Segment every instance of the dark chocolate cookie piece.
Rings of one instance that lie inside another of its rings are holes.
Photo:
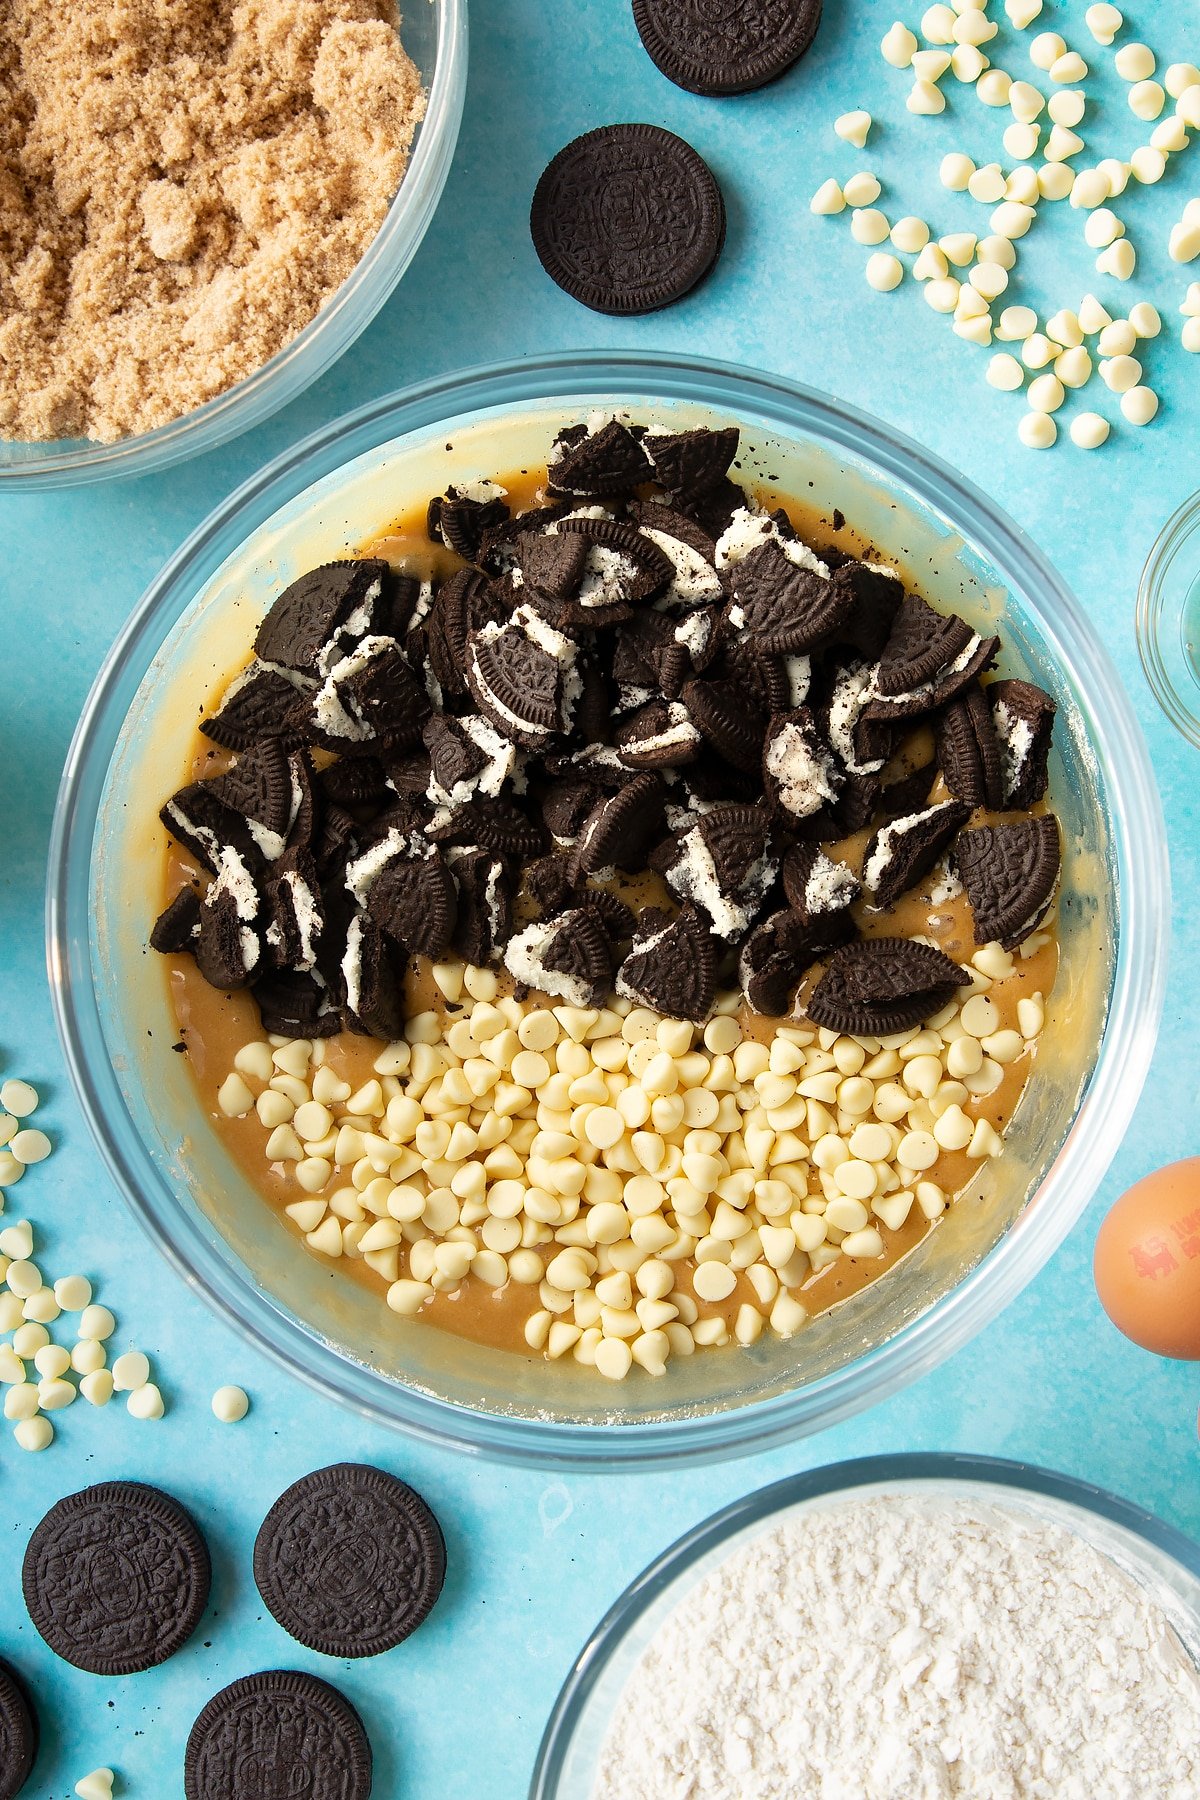
[[[831,859],[817,843],[802,843],[789,850],[783,860],[781,875],[785,895],[791,908],[822,948],[834,948],[855,934],[851,909],[861,893],[861,884],[847,864]]]
[[[309,972],[316,967],[326,922],[324,903],[317,867],[309,854],[301,852],[283,869],[265,883],[264,896],[268,922],[262,939],[266,961],[273,968]]]
[[[572,858],[572,865],[576,878],[615,866],[636,872],[649,846],[661,832],[665,810],[665,790],[661,778],[651,771],[646,771],[636,775],[617,791],[597,802],[580,830]]]
[[[184,1786],[186,1800],[264,1800],[267,1795],[303,1795],[306,1800],[369,1800],[372,1783],[371,1747],[358,1712],[341,1693],[312,1673],[288,1670],[270,1670],[235,1681],[210,1699],[192,1726],[185,1753]]]
[[[665,1015],[701,1023],[709,1016],[715,994],[717,954],[710,928],[693,906],[687,906],[673,919],[651,908],[642,913],[629,953],[616,973],[617,994]]]
[[[720,428],[698,427],[675,434],[647,433],[642,443],[653,464],[655,478],[668,492],[698,498],[712,489],[726,476],[738,450],[740,435],[737,425]]]
[[[435,1515],[419,1494],[391,1474],[366,1464],[342,1463],[318,1470],[298,1480],[273,1504],[258,1533],[253,1554],[254,1578],[265,1604],[278,1623],[303,1646],[332,1657],[359,1658],[380,1654],[405,1640],[427,1617],[442,1590],[446,1564],[444,1540]]]
[[[991,682],[984,691],[992,707],[1003,767],[1004,805],[1011,808],[1025,810],[1044,797],[1048,783],[1048,760],[1056,711],[1055,703],[1051,696],[1033,684],[1018,678]]]
[[[510,939],[505,950],[505,965],[518,983],[578,1007],[598,1007],[612,983],[612,953],[602,919],[589,907],[574,907],[549,919],[530,924]]]
[[[185,1509],[171,1496],[139,1482],[114,1481],[87,1488],[56,1503],[34,1530],[25,1553],[22,1570],[23,1595],[33,1624],[54,1652],[76,1667],[97,1675],[127,1675],[159,1665],[187,1643],[208,1604],[210,1560],[203,1537]]]
[[[211,796],[261,829],[267,840],[252,832],[263,854],[269,857],[280,854],[292,820],[293,794],[290,756],[279,739],[266,739],[238,756],[228,771],[206,783]],[[279,839],[277,847],[269,842],[273,839]]]
[[[471,633],[466,644],[466,683],[477,706],[503,735],[529,749],[543,748],[551,738],[569,726],[568,681],[575,665],[577,646],[528,606],[522,606],[505,624],[490,623]]]
[[[929,871],[970,816],[971,807],[959,801],[946,801],[890,822],[879,828],[868,843],[863,860],[863,884],[875,909],[888,907]]]
[[[802,654],[838,638],[852,613],[854,602],[851,591],[813,569],[791,560],[778,541],[769,540],[751,550],[735,565],[731,578],[731,599],[725,615],[729,626],[738,636],[747,636],[760,652],[771,654]]]
[[[766,710],[749,698],[744,687],[735,680],[705,677],[686,681],[681,691],[681,700],[699,731],[725,761],[746,774],[760,771],[767,720]]]
[[[345,992],[344,1027],[357,1034],[392,1041],[401,1036],[405,1021],[404,988],[404,960],[369,914],[358,911],[351,919],[347,929],[345,949],[341,964],[341,974]]]
[[[200,730],[219,746],[236,751],[243,751],[266,738],[277,737],[289,745],[298,744],[303,738],[298,716],[305,695],[315,689],[315,682],[289,678],[278,670],[266,667],[256,661],[230,683],[214,713],[201,720]]]
[[[438,539],[469,563],[477,560],[484,534],[505,524],[511,515],[504,495],[500,490],[482,497],[471,496],[451,484],[444,495],[435,496],[430,502],[427,513],[427,533],[431,538]]]
[[[402,854],[391,859],[370,885],[366,903],[369,914],[383,931],[409,955],[424,955],[437,962],[449,948],[457,910],[457,890],[454,878],[434,845],[415,840]]]
[[[425,833],[432,843],[459,846],[478,846],[519,861],[537,856],[546,849],[545,831],[513,803],[501,797],[493,798],[481,796],[430,822]]]
[[[755,927],[746,939],[739,957],[739,978],[742,991],[749,1005],[758,1013],[773,1017],[784,1017],[790,1012],[792,998],[807,968],[817,957],[804,922],[789,908],[775,913]]]
[[[201,905],[199,894],[191,886],[181,889],[160,915],[151,931],[150,944],[155,951],[165,954],[193,953],[200,929]]]
[[[626,495],[652,478],[652,467],[642,445],[641,437],[614,417],[596,431],[590,433],[584,425],[561,433],[554,446],[548,469],[549,486],[556,492],[591,499]],[[546,519],[564,516],[560,509],[539,515]]]
[[[849,944],[836,951],[809,998],[806,1009],[809,1019],[819,1026],[857,1036],[886,1036],[912,1029],[940,1011],[970,979],[958,965],[932,946],[901,938],[873,938]]]
[[[782,76],[809,49],[821,20],[822,0],[725,0],[714,6],[710,0],[633,0],[633,16],[642,43],[659,70],[677,86],[701,95],[716,96],[739,94],[759,88]]]
[[[535,249],[546,271],[560,287],[591,309],[610,314],[641,314],[669,305],[693,289],[717,261],[725,239],[725,207],[718,183],[700,156],[676,135],[648,123],[603,126],[576,139],[557,154],[540,179],[533,199],[530,224]],[[551,484],[562,486],[562,465],[551,467]]]
[[[840,632],[840,639],[860,656],[872,661],[880,656],[887,642],[904,595],[903,587],[898,575],[890,569],[875,567],[852,558],[848,558],[832,570],[831,579],[835,587],[848,591],[851,596],[851,606]]]
[[[931,685],[970,645],[975,635],[966,621],[957,615],[939,613],[916,594],[906,594],[897,611],[893,626],[879,662],[875,684],[880,695],[898,697]]]
[[[31,1773],[38,1749],[38,1730],[36,1714],[25,1684],[9,1664],[0,1660],[0,1800],[16,1800]]]
[[[617,747],[622,763],[634,770],[683,767],[696,759],[702,742],[700,733],[693,723],[686,707],[681,702],[656,699],[638,709],[623,722],[616,733]]]
[[[957,798],[973,807],[1002,808],[1005,797],[1001,748],[988,699],[978,683],[974,683],[944,709],[936,724],[937,761],[947,788]]]
[[[267,976],[253,985],[253,995],[260,1013],[262,1027],[265,1032],[293,1038],[315,1038],[332,1036],[342,1028],[341,1008],[336,1005],[322,976],[316,972],[282,970]]]
[[[973,912],[976,944],[998,941],[1007,949],[1013,949],[1034,931],[1048,909],[1057,884],[1062,861],[1059,823],[1052,813],[1014,823],[979,828],[962,833],[955,847],[955,857]]]
[[[930,760],[891,782],[880,787],[876,810],[887,820],[893,820],[924,809],[928,805],[930,792],[938,773],[938,764]]]
[[[197,968],[209,985],[224,991],[233,991],[249,985],[261,968],[262,954],[260,934],[261,896],[253,875],[235,851],[224,851],[220,873],[210,885],[201,904],[199,926],[194,945]]]
[[[381,804],[389,798],[388,771],[378,758],[371,756],[342,757],[327,764],[316,779],[322,794],[341,807],[361,807]],[[427,782],[422,781],[419,791],[423,792]]]
[[[330,563],[306,572],[290,584],[274,601],[255,636],[254,649],[259,659],[311,676],[317,674],[320,653],[353,614],[362,614],[360,636],[373,627],[373,603],[380,598],[391,570],[379,559],[362,559]]]
[[[416,744],[432,708],[424,686],[394,638],[373,637],[332,664],[322,685],[312,699],[307,731],[311,741],[325,748],[353,755]]]
[[[425,649],[429,666],[445,694],[460,696],[466,693],[465,669],[467,640],[471,632],[481,629],[485,624],[502,622],[505,612],[496,585],[477,569],[469,568],[457,571],[438,586],[425,621]]]
[[[763,790],[777,815],[785,821],[800,821],[811,817],[836,800],[844,776],[829,746],[821,737],[811,712],[805,707],[775,714],[769,719],[762,751]]]
[[[457,886],[457,903],[452,948],[467,962],[480,967],[487,964],[500,952],[512,931],[512,885],[504,864],[499,856],[483,848],[458,848],[447,851],[447,859]]]
[[[244,816],[220,801],[216,781],[194,781],[177,790],[160,809],[159,818],[170,834],[213,876],[219,873],[223,851],[234,850],[251,869],[260,868],[263,857]]]

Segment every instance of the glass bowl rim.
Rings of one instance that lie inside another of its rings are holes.
[[[798,1503],[835,1495],[850,1496],[857,1488],[912,1481],[943,1484],[951,1489],[963,1484],[974,1484],[1066,1502],[1129,1531],[1173,1560],[1200,1582],[1200,1543],[1137,1504],[1088,1481],[1019,1460],[956,1452],[890,1452],[834,1463],[782,1479],[732,1501],[680,1536],[637,1574],[601,1618],[574,1659],[553,1706],[540,1743],[527,1800],[556,1800],[565,1760],[584,1709],[605,1668],[639,1618],[660,1594],[699,1560],[749,1527],[761,1526]]]
[[[969,483],[915,443],[857,410],[782,377],[690,356],[597,350],[553,353],[440,376],[364,405],[289,448],[236,489],[189,537],[146,590],[99,671],[68,751],[52,828],[47,880],[46,941],[52,1004],[72,1084],[98,1147],[127,1204],[178,1273],[246,1338],[328,1396],[366,1415],[433,1442],[507,1460],[576,1469],[651,1468],[751,1452],[837,1422],[931,1368],[988,1322],[1036,1275],[1083,1212],[1120,1141],[1148,1071],[1164,997],[1166,969],[1156,947],[1169,922],[1169,874],[1161,809],[1144,740],[1109,655],[1058,575],[1021,530]],[[1033,608],[1039,632],[1085,685],[1080,703],[1110,806],[1121,920],[1106,1029],[1064,1150],[1019,1218],[960,1283],[893,1336],[808,1386],[725,1411],[609,1428],[480,1412],[407,1388],[344,1356],[275,1308],[244,1269],[234,1270],[181,1205],[130,1123],[110,1061],[92,977],[89,925],[90,851],[104,783],[129,701],[176,619],[230,553],[227,532],[236,524],[238,544],[283,504],[339,466],[383,443],[482,411],[494,415],[554,399],[619,398],[633,390],[719,408],[757,407],[769,430],[803,432],[868,463],[874,474],[916,494],[1025,591],[1043,597]],[[1056,642],[1056,619],[1072,636],[1070,659]],[[1055,616],[1042,616],[1047,594]]]
[[[403,278],[433,218],[448,177],[461,126],[466,92],[468,41],[468,0],[438,0],[434,70],[428,89],[427,103],[404,176],[377,232],[350,273],[311,320],[266,362],[197,408],[148,431],[110,442],[70,440],[60,450],[48,439],[43,452],[27,462],[0,463],[0,492],[25,493],[155,473],[214,449],[258,425],[314,384],[360,336]],[[33,449],[37,443],[18,439]]]
[[[1189,537],[1200,532],[1200,491],[1183,502],[1160,531],[1140,575],[1135,618],[1135,635],[1143,672],[1161,710],[1184,738],[1200,749],[1200,693],[1189,703],[1172,677],[1164,650],[1169,631],[1175,629],[1179,616],[1166,612],[1166,581],[1180,550]]]

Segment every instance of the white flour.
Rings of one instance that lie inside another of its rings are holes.
[[[627,1684],[603,1749],[593,1800],[1110,1800],[1197,1800],[1200,1795],[1200,1676],[1160,1609],[1108,1559],[1070,1532],[990,1505],[900,1497],[854,1501],[786,1523],[733,1555],[682,1602],[652,1640]]]

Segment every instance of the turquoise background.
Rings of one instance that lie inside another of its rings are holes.
[[[1138,572],[1159,528],[1197,482],[1195,385],[1200,363],[1180,350],[1178,309],[1189,273],[1168,262],[1166,233],[1200,183],[1200,146],[1172,160],[1166,181],[1115,202],[1139,250],[1138,274],[1125,287],[1095,273],[1078,212],[1049,206],[1024,245],[1010,296],[1051,312],[1094,289],[1115,312],[1144,296],[1158,303],[1167,329],[1146,351],[1147,377],[1164,398],[1158,421],[1135,432],[1097,379],[1082,402],[1118,421],[1104,451],[1026,452],[1015,437],[1021,402],[983,383],[987,353],[959,341],[907,283],[892,296],[869,291],[847,220],[812,217],[807,200],[825,176],[876,169],[889,215],[922,213],[938,231],[980,229],[989,209],[940,189],[936,165],[951,147],[998,160],[1006,121],[947,77],[948,111],[928,121],[904,111],[907,81],[877,55],[897,0],[830,0],[814,52],[774,88],[738,100],[706,101],[669,86],[641,51],[625,0],[472,0],[471,69],[464,131],[441,209],[399,292],[352,351],[305,397],[236,444],[155,478],[0,500],[0,1071],[36,1082],[56,1154],[9,1194],[6,1215],[34,1220],[51,1270],[84,1269],[119,1318],[117,1347],[134,1341],[152,1355],[170,1409],[162,1423],[136,1423],[118,1404],[57,1414],[57,1444],[32,1458],[0,1432],[0,1652],[21,1666],[38,1696],[45,1745],[29,1795],[56,1800],[97,1763],[118,1768],[121,1794],[174,1800],[189,1723],[214,1689],[240,1674],[282,1663],[327,1673],[360,1707],[376,1749],[378,1800],[520,1800],[548,1710],[574,1655],[607,1605],[653,1555],[724,1501],[791,1471],[869,1451],[961,1448],[1029,1459],[1093,1479],[1200,1533],[1194,1371],[1154,1360],[1121,1340],[1100,1313],[1089,1274],[1092,1238],[1109,1200],[1151,1167],[1197,1151],[1198,761],[1157,713],[1135,657],[1133,611]],[[1154,1067],[1130,1135],[1084,1223],[1024,1297],[948,1366],[850,1424],[769,1455],[674,1475],[558,1478],[433,1451],[347,1416],[244,1348],[171,1273],[142,1238],[102,1169],[68,1090],[50,1015],[41,941],[44,861],[57,780],[75,719],[112,638],[164,558],[231,488],[284,446],[353,405],[412,380],[485,360],[583,345],[662,347],[716,355],[785,372],[883,416],[970,476],[1034,536],[1080,595],[1124,673],[1163,788],[1177,897],[1166,1017]],[[528,243],[528,199],[545,161],[577,131],[624,118],[657,121],[683,133],[713,165],[729,203],[728,246],[713,278],[675,309],[646,319],[613,322],[582,310],[546,280]],[[264,1512],[284,1486],[316,1463],[364,1457],[402,1474],[429,1498],[446,1528],[451,1576],[433,1618],[406,1646],[375,1662],[339,1667],[294,1646],[263,1610],[250,1577],[250,1544]],[[105,1684],[58,1663],[30,1626],[20,1601],[19,1565],[29,1530],[57,1497],[114,1475],[160,1481],[196,1511],[214,1549],[212,1612],[188,1648],[159,1672]],[[1092,43],[1078,3],[1045,5],[1039,28],[1058,28],[1105,77],[1090,84],[1086,158],[1129,151],[1146,137],[1104,52]],[[1123,37],[1144,36],[1166,62],[1200,56],[1193,0],[1142,0]],[[254,1397],[251,1418],[236,1428],[215,1423],[208,1398],[223,1381],[240,1381]],[[863,153],[834,138],[833,117],[864,104],[878,121]],[[993,0],[1002,29],[993,60],[1045,85]]]

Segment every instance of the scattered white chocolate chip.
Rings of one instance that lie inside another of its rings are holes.
[[[1037,171],[1030,165],[1022,164],[1013,170],[1006,181],[1005,196],[1006,200],[1031,208],[1035,207],[1042,196]]]
[[[940,167],[940,179],[943,186],[951,191],[966,191],[972,177],[976,172],[976,166],[969,156],[961,153],[949,153],[942,160]]]
[[[904,253],[915,254],[919,252],[928,244],[930,237],[929,227],[924,220],[911,214],[898,220],[891,229],[891,240],[896,247]]]
[[[986,378],[990,385],[1002,391],[1014,391],[1024,384],[1024,370],[1020,362],[1008,352],[998,352],[990,358],[986,374]]]
[[[1063,385],[1055,374],[1047,373],[1035,377],[1030,383],[1027,393],[1028,404],[1033,411],[1048,414],[1057,411],[1063,403],[1065,396]]]
[[[1046,106],[1046,100],[1040,90],[1030,83],[1020,80],[1012,82],[1009,92],[1008,103],[1016,121],[1020,123],[1030,123],[1037,119]]]
[[[1090,248],[1103,249],[1120,237],[1125,236],[1125,225],[1109,207],[1101,206],[1090,213],[1085,221],[1084,230],[1085,241]]]
[[[957,266],[968,266],[974,258],[977,246],[977,239],[974,233],[961,232],[947,235],[939,240],[939,247],[949,261]]]
[[[1162,86],[1154,80],[1144,80],[1133,83],[1127,97],[1130,108],[1139,119],[1149,122],[1159,119],[1166,101],[1166,95]]]
[[[1149,423],[1156,415],[1159,409],[1159,402],[1157,394],[1147,386],[1137,385],[1123,393],[1121,399],[1121,410],[1127,421],[1136,426],[1143,426]]]
[[[1029,46],[1029,56],[1034,65],[1044,71],[1049,71],[1053,65],[1067,50],[1066,42],[1058,33],[1048,31],[1041,33],[1034,37]]]
[[[920,50],[914,54],[911,64],[915,77],[920,81],[935,85],[949,69],[951,65],[950,53],[942,49]]]
[[[889,234],[888,220],[881,210],[873,208],[856,208],[852,214],[851,223],[851,234],[855,241],[864,246],[878,245],[886,240]]]
[[[1028,205],[1013,201],[1003,201],[990,215],[991,230],[998,235],[1010,239],[1019,239],[1029,231],[1035,216],[1035,209]]]
[[[997,162],[978,167],[968,180],[967,190],[972,198],[986,205],[1003,199],[1006,187],[1006,178],[1002,169]]]
[[[1048,320],[1045,333],[1056,343],[1067,349],[1082,344],[1083,335],[1078,316],[1068,309],[1061,309]]]
[[[112,1800],[114,1778],[114,1771],[107,1767],[101,1767],[91,1771],[75,1784],[74,1791],[79,1800]]]
[[[1200,352],[1200,316],[1192,315],[1186,318],[1181,334],[1181,342],[1184,349],[1189,352],[1194,353]]]
[[[998,263],[984,261],[978,263],[971,271],[969,277],[970,284],[989,302],[994,300],[1004,293],[1009,284],[1009,276],[1007,270]]]
[[[1083,299],[1078,310],[1078,317],[1081,328],[1085,336],[1096,335],[1112,322],[1111,315],[1095,295],[1087,294]]]
[[[1007,127],[1003,135],[1003,142],[1006,152],[1015,159],[1019,161],[1030,159],[1036,154],[1040,138],[1040,128],[1034,123],[1013,123]]]
[[[1166,171],[1167,159],[1163,151],[1151,145],[1142,145],[1133,151],[1129,160],[1131,173],[1138,182],[1144,185],[1152,185],[1161,180]]]
[[[8,1078],[0,1087],[0,1108],[15,1118],[20,1119],[28,1116],[36,1110],[39,1102],[39,1097],[36,1089],[26,1081],[15,1078]]]
[[[1039,192],[1042,197],[1054,201],[1065,199],[1070,195],[1075,177],[1074,172],[1067,162],[1043,162],[1038,168],[1037,173]]]
[[[1132,354],[1137,342],[1137,333],[1131,319],[1118,319],[1112,321],[1102,329],[1098,336],[1097,347],[1102,356],[1107,357]]]
[[[1187,263],[1193,261],[1200,252],[1200,221],[1192,222],[1183,219],[1172,228],[1169,240],[1169,253],[1172,260],[1178,263]]]
[[[938,312],[949,314],[955,311],[960,291],[960,284],[953,276],[948,278],[931,280],[924,286],[924,298],[932,309]]]
[[[1092,358],[1086,348],[1081,345],[1067,348],[1053,361],[1054,372],[1065,387],[1075,389],[1083,387],[1091,377],[1093,370]]]
[[[865,146],[873,121],[870,112],[860,109],[847,112],[837,118],[833,128],[840,138],[858,148]]]
[[[119,1355],[111,1367],[116,1391],[133,1391],[149,1382],[150,1368],[148,1359],[141,1351],[130,1351]]]
[[[1109,274],[1120,281],[1128,281],[1136,270],[1136,253],[1130,240],[1126,237],[1115,241],[1096,258],[1097,272]]]
[[[1103,204],[1110,196],[1110,182],[1108,176],[1097,167],[1080,170],[1075,174],[1070,194],[1070,204],[1076,208],[1090,210]]]
[[[990,234],[978,241],[976,253],[980,261],[988,261],[997,263],[1009,272],[1015,267],[1017,259],[1017,250],[1010,239],[994,234]]]
[[[902,23],[898,21],[891,26],[881,43],[881,50],[884,60],[897,69],[905,69],[911,65],[913,55],[918,51],[919,41],[912,31]]]
[[[1184,121],[1176,113],[1158,121],[1150,135],[1150,145],[1168,155],[1178,153],[1187,148],[1190,142]]]
[[[1118,74],[1127,81],[1134,83],[1147,79],[1155,73],[1156,61],[1153,51],[1144,43],[1132,42],[1121,47],[1115,54],[1114,64]]]
[[[810,200],[810,209],[815,215],[834,215],[843,211],[846,205],[845,195],[837,182],[830,178],[823,182]]]
[[[1081,55],[1073,51],[1067,51],[1056,59],[1048,71],[1051,81],[1064,86],[1084,80],[1089,73],[1088,66]]]
[[[1022,305],[1003,308],[997,328],[997,336],[1004,341],[1022,341],[1030,337],[1037,329],[1037,316],[1033,309]]]
[[[914,83],[905,102],[909,111],[917,115],[926,116],[934,116],[944,111],[946,104],[945,97],[938,86],[928,80],[918,79]]]
[[[900,285],[904,275],[904,267],[897,258],[889,253],[876,251],[867,261],[865,274],[868,285],[878,292],[890,292]]]
[[[1125,354],[1121,354],[1100,362],[1099,371],[1102,379],[1111,391],[1118,394],[1125,394],[1140,383],[1143,368],[1136,357]]]
[[[1185,317],[1195,317],[1200,316],[1200,282],[1194,282],[1189,284],[1187,292],[1179,310]]]
[[[976,83],[989,66],[989,60],[979,47],[969,44],[956,44],[951,54],[950,69],[957,80],[967,85]]]
[[[1124,24],[1123,16],[1117,7],[1110,4],[1101,3],[1091,5],[1086,9],[1085,20],[1090,32],[1097,42],[1104,46],[1110,45]]]
[[[152,1420],[162,1418],[165,1409],[162,1394],[155,1384],[147,1382],[135,1388],[129,1393],[127,1401],[127,1410],[132,1417],[141,1420]]]
[[[980,78],[975,87],[975,93],[982,103],[991,107],[1002,107],[1008,104],[1013,79],[1003,70],[998,68],[989,68]]]
[[[1040,16],[1044,0],[1005,0],[1005,10],[1013,26],[1018,29],[1025,29]]]
[[[1176,112],[1185,125],[1193,129],[1200,128],[1200,82],[1187,87],[1176,102]]]
[[[1018,428],[1018,434],[1022,443],[1027,447],[1033,449],[1044,449],[1052,447],[1057,438],[1057,427],[1053,418],[1047,413],[1028,411],[1021,419]]]
[[[1086,111],[1086,97],[1079,89],[1061,88],[1050,96],[1048,103],[1048,112],[1053,123],[1070,129],[1080,124]]]
[[[1059,350],[1044,333],[1034,331],[1023,341],[1021,349],[1021,359],[1027,368],[1038,370],[1043,368],[1055,360]]]
[[[234,1423],[244,1419],[249,1409],[249,1398],[244,1389],[235,1385],[223,1385],[216,1390],[212,1396],[211,1407],[216,1418],[223,1423]]]
[[[36,1128],[25,1128],[15,1133],[11,1139],[8,1148],[17,1161],[26,1166],[34,1165],[46,1159],[51,1153],[51,1142],[45,1133]]]
[[[949,267],[946,255],[940,246],[932,243],[925,245],[918,255],[912,270],[913,278],[919,282],[944,279],[948,275]]]
[[[49,1419],[40,1414],[20,1421],[14,1426],[13,1435],[19,1447],[30,1452],[39,1452],[49,1447],[54,1438],[54,1427]]]

